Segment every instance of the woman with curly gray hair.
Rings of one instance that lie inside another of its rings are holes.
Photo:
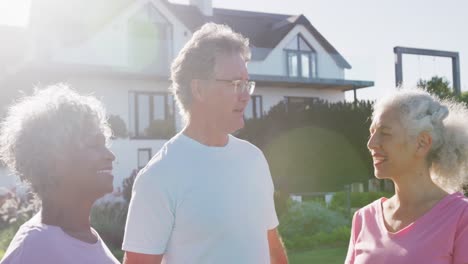
[[[374,108],[368,146],[373,158],[375,176],[380,179],[391,179],[395,186],[395,195],[388,199],[382,198],[359,210],[354,214],[349,249],[345,263],[468,263],[468,200],[459,192],[467,182],[468,154],[468,110],[463,106],[454,102],[438,100],[429,94],[419,90],[402,90],[377,102]]]
[[[23,98],[10,107],[7,116],[0,127],[0,159],[23,181],[29,183],[32,189],[42,201],[41,211],[20,227],[5,253],[2,264],[25,263],[118,263],[97,233],[90,225],[90,213],[93,203],[99,198],[113,190],[112,162],[115,158],[106,145],[111,133],[107,123],[104,109],[101,103],[93,97],[79,95],[65,85],[55,85],[43,90],[36,90],[34,94]]]

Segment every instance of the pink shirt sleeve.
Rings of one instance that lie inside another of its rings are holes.
[[[468,207],[466,207],[459,222],[457,226],[457,229],[455,237],[453,253],[453,264],[455,264],[468,263]]]
[[[347,255],[345,260],[345,264],[353,264],[355,260],[355,254],[354,250],[355,244],[356,239],[361,229],[362,221],[360,214],[358,209],[358,211],[356,211],[353,217],[352,223],[352,227],[351,232]]]

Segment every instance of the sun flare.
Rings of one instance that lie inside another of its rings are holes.
[[[0,0],[0,25],[19,26],[26,26],[29,21],[29,10],[30,0],[18,0],[14,1],[8,0]]]

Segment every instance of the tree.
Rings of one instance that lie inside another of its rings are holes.
[[[361,101],[356,103],[341,102],[334,103],[318,100],[301,106],[297,103],[280,102],[261,118],[247,120],[244,128],[236,135],[251,142],[263,150],[270,165],[271,172],[276,189],[284,193],[337,191],[342,190],[344,185],[354,182],[365,182],[373,175],[372,159],[366,146],[369,135],[370,117],[372,113],[372,102]]]
[[[127,127],[125,122],[120,116],[116,115],[110,115],[108,118],[108,123],[112,131],[114,139],[115,138],[124,138],[128,137]]]
[[[136,169],[132,171],[131,175],[123,180],[122,187],[123,197],[127,203],[129,203],[131,199],[133,186],[135,179],[137,175],[138,171]]]
[[[450,99],[455,97],[455,93],[454,95],[453,90],[450,86],[450,83],[445,77],[433,76],[429,81],[420,79],[417,84],[417,87],[422,89],[430,93],[431,94],[435,95],[442,99]]]
[[[464,91],[466,92],[462,92],[459,98],[459,101],[462,102],[468,107],[468,91]]]
[[[464,103],[468,108],[468,91],[463,92],[458,96],[453,92],[453,88],[450,86],[450,82],[444,77],[434,76],[429,80],[420,79],[417,84],[417,87],[422,89],[428,92],[433,95],[435,95],[442,99],[450,99]]]

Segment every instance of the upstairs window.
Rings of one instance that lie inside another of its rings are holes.
[[[286,47],[285,50],[287,61],[287,72],[289,77],[298,78],[317,78],[317,57],[316,52],[299,33]]]

